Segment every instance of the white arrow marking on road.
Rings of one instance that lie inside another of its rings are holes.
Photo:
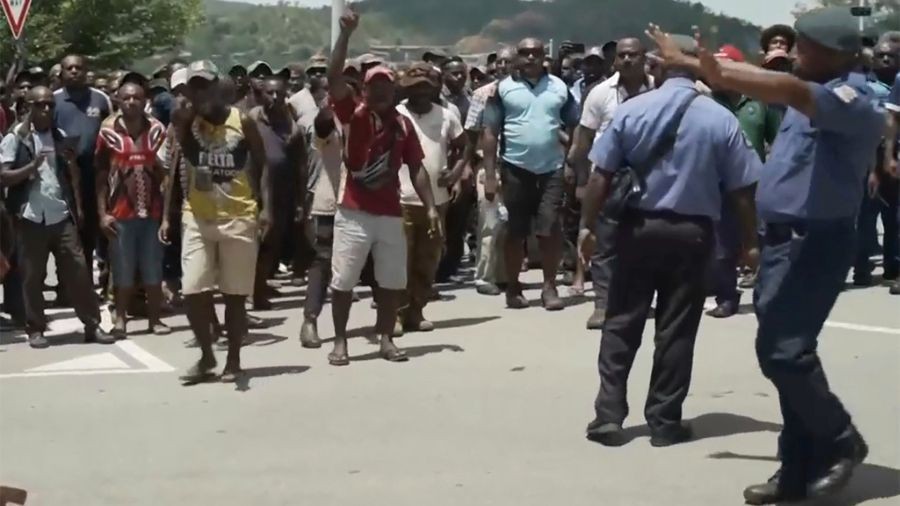
[[[24,372],[74,372],[86,370],[92,370],[131,369],[127,364],[112,353],[106,352],[76,358],[37,367],[28,369]]]

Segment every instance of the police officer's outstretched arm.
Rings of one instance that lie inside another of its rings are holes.
[[[744,63],[719,61],[708,51],[701,47],[697,58],[686,55],[681,51],[671,37],[653,24],[647,32],[660,47],[660,54],[667,64],[692,70],[716,87],[735,91],[766,103],[784,104],[809,117],[814,127],[824,130],[853,133],[869,125],[867,116],[858,112],[872,106],[869,100],[859,99],[861,94],[868,93],[864,88],[848,84],[831,87],[815,82],[805,81],[791,74],[770,71]],[[855,63],[855,53],[816,47],[809,52],[824,51],[827,55],[818,55],[828,61],[828,68],[819,69],[818,81],[827,82],[850,71]]]

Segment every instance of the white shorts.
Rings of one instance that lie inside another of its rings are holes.
[[[374,261],[374,275],[379,287],[391,290],[405,290],[407,283],[407,247],[402,217],[372,215],[364,211],[339,208],[335,217],[333,241],[332,270],[331,288],[338,291],[351,291],[358,283],[370,251]]]

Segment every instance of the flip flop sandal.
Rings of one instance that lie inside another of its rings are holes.
[[[350,363],[349,356],[345,353],[346,354],[337,355],[333,353],[329,353],[328,357],[328,361],[330,365],[335,366],[348,366]]]
[[[241,368],[237,370],[225,370],[219,379],[223,383],[234,383],[245,374]]]
[[[402,350],[398,349],[392,349],[380,352],[382,358],[390,362],[405,362],[409,360],[409,358],[406,352]]]

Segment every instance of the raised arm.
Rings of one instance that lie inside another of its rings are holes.
[[[334,46],[328,68],[329,95],[337,102],[353,92],[351,88],[344,77],[344,68],[347,56],[350,38],[353,32],[358,27],[359,19],[359,15],[351,10],[349,10],[340,17],[340,32]]]

